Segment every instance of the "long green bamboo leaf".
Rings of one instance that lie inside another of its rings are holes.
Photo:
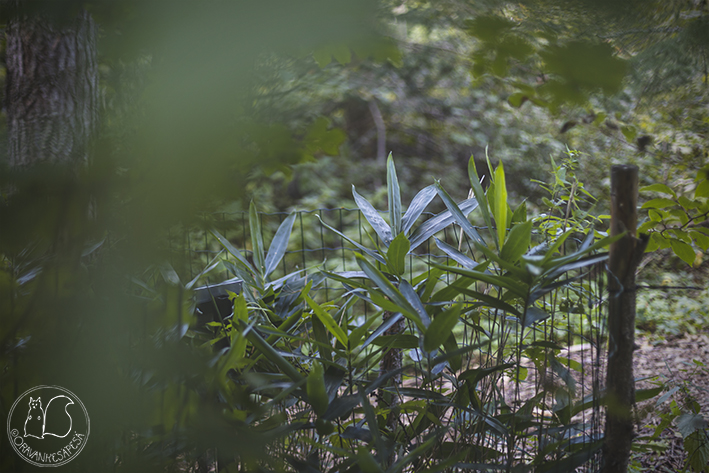
[[[465,268],[472,269],[479,264],[453,247],[444,242],[440,241],[438,238],[434,237],[435,242],[438,248],[440,249],[450,256],[454,260]]]
[[[207,274],[215,268],[221,263],[221,256],[224,250],[221,250],[210,262],[205,269],[204,269],[198,274],[189,282],[185,285],[185,289],[191,289],[199,280],[203,275]]]
[[[260,218],[256,209],[256,207],[253,201],[251,201],[249,211],[249,221],[252,245],[253,257],[254,263],[257,269],[258,273],[265,277],[265,271],[264,248],[263,240],[261,230]]]
[[[504,169],[502,161],[500,161],[495,171],[495,191],[493,211],[500,247],[503,247],[506,239],[508,206],[507,199],[507,193]]]
[[[428,352],[435,350],[446,340],[457,323],[460,316],[461,304],[454,304],[452,307],[437,315],[432,321],[430,325],[425,331],[424,338],[423,349]]]
[[[543,463],[539,467],[536,471],[540,473],[565,473],[577,470],[575,469],[590,460],[603,445],[603,440],[601,440],[590,444],[580,451],[562,459]]]
[[[517,262],[528,250],[531,242],[532,220],[525,221],[527,222],[514,225],[511,229],[508,237],[500,253],[500,257],[504,260],[513,263]]]
[[[462,294],[473,298],[483,302],[485,306],[495,308],[514,315],[520,317],[521,315],[519,311],[515,308],[509,304],[489,295],[485,294],[465,288],[460,288],[458,291]]]
[[[378,327],[365,341],[360,348],[362,350],[372,343],[374,340],[380,336],[387,330],[400,320],[404,316],[400,313],[393,314]]]
[[[432,263],[433,266],[454,273],[469,277],[470,278],[507,289],[512,293],[523,298],[526,296],[526,291],[520,286],[524,286],[521,281],[503,276],[499,276],[485,273],[473,270],[443,265],[436,263]]]
[[[359,347],[360,342],[362,338],[372,324],[379,318],[380,313],[368,317],[363,324],[351,331],[348,340],[350,349],[353,350]]]
[[[573,230],[567,230],[555,240],[553,244],[547,249],[541,264],[547,263],[546,262],[553,258],[555,253],[558,251],[561,246],[570,235],[573,234]],[[535,250],[536,248],[531,249]]]
[[[374,345],[391,348],[408,349],[414,349],[419,347],[419,338],[414,335],[408,334],[399,334],[395,335],[385,335],[377,337],[373,341]]]
[[[404,467],[410,464],[416,458],[424,454],[435,446],[441,440],[436,436],[431,436],[430,438],[420,444],[399,460],[387,470],[387,473],[398,473],[403,470]]]
[[[321,362],[315,361],[307,378],[306,390],[309,402],[315,413],[319,416],[324,415],[328,408],[329,400],[325,387],[324,372]]]
[[[475,164],[474,158],[471,154],[468,165],[468,172],[471,185],[474,195],[478,202],[483,219],[490,232],[493,232],[493,227],[488,201],[482,187],[482,179],[479,178]],[[498,252],[500,249],[499,243],[496,238],[493,238]]]
[[[416,195],[412,200],[402,219],[402,230],[404,234],[408,234],[413,225],[436,195],[435,185],[431,185],[424,188],[416,194]]]
[[[376,209],[363,197],[357,193],[354,184],[352,187],[352,191],[355,202],[367,221],[369,222],[372,227],[379,236],[385,246],[388,246],[393,237],[391,228],[389,226]]]
[[[566,286],[573,282],[583,278],[587,274],[583,273],[573,277],[567,278],[566,279],[537,287],[532,290],[529,297],[528,302],[530,304],[534,302],[544,295],[560,287]]]
[[[276,365],[287,376],[297,383],[303,380],[304,376],[290,363],[260,336],[256,330],[246,330],[250,327],[243,320],[239,320],[239,326],[244,332],[256,350],[260,351],[265,357]]]
[[[282,222],[274,236],[265,259],[266,276],[273,272],[276,268],[285,254],[292,228],[297,215],[294,211]]]
[[[541,275],[546,279],[554,279],[563,274],[569,271],[582,268],[608,260],[610,254],[606,253],[584,257],[583,257],[577,261],[550,268],[547,273]]]
[[[387,297],[398,306],[403,309],[402,314],[416,323],[417,326],[423,331],[425,327],[421,319],[418,315],[416,311],[406,299],[382,273],[368,262],[361,255],[357,255],[357,259],[359,264],[362,269],[368,276]]]
[[[390,220],[392,236],[395,237],[401,233],[402,229],[401,219],[402,221],[401,200],[400,190],[394,162],[391,152],[387,160],[387,184],[389,211],[389,220]]]
[[[463,230],[469,238],[481,245],[485,245],[484,241],[477,231],[467,218],[467,215],[463,213],[457,204],[453,200],[448,193],[444,190],[439,181],[436,181],[435,185],[439,196],[444,202],[447,208],[451,213],[455,221]]]
[[[547,312],[534,306],[528,306],[523,316],[522,325],[524,329],[539,321],[549,318],[551,315]]]
[[[339,325],[335,321],[332,316],[306,294],[304,294],[304,298],[315,314],[325,326],[337,339],[344,347],[347,347],[347,335]]]
[[[405,269],[406,257],[410,248],[410,243],[404,233],[402,232],[393,239],[387,251],[387,260],[389,269],[394,275],[399,276],[404,275]]]
[[[467,370],[459,375],[458,379],[468,381],[471,385],[475,386],[478,382],[487,376],[496,372],[511,368],[516,365],[512,363],[508,363],[486,368],[476,368]]]
[[[523,269],[508,261],[502,258],[485,246],[474,242],[475,247],[489,260],[495,262],[502,269],[512,274],[522,282],[527,283],[531,282],[531,276],[527,270]]]
[[[385,446],[382,440],[375,412],[368,399],[368,395],[365,391],[360,389],[359,394],[365,416],[366,422],[373,437],[377,449],[378,455],[381,459],[385,452]]]
[[[411,244],[411,251],[426,241],[432,236],[456,221],[451,212],[447,210],[428,220],[415,229],[410,238]],[[473,198],[461,202],[457,205],[465,217],[467,215],[476,208],[478,204],[477,200]]]
[[[414,289],[408,281],[402,280],[399,285],[399,289],[401,293],[416,311],[425,326],[428,327],[431,321],[427,312],[426,311],[424,306],[418,295]]]
[[[332,231],[346,240],[352,244],[356,247],[361,251],[370,256],[376,260],[384,265],[387,264],[386,260],[378,253],[364,246],[348,237],[333,227],[324,222],[318,214],[317,218],[320,220],[321,224],[331,231]]]

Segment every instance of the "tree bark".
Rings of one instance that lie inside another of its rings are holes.
[[[24,2],[17,2],[15,15],[8,22],[6,30],[6,66],[7,70],[5,96],[8,133],[8,154],[10,167],[24,167],[46,162],[72,164],[80,167],[89,163],[89,145],[97,130],[98,102],[98,83],[96,41],[96,26],[87,11],[83,10],[74,18],[68,21],[35,14],[31,16],[23,11]]]
[[[635,392],[633,370],[633,360],[636,301],[635,273],[647,244],[647,237],[636,238],[638,185],[638,167],[629,165],[612,166],[611,177],[611,237],[626,232],[625,236],[611,245],[608,266],[609,311],[608,318],[609,345],[608,350],[608,366],[606,384],[606,425],[603,473],[627,473],[631,445],[635,435],[633,425],[632,408],[635,401]]]

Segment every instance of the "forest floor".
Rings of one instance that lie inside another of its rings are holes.
[[[695,400],[700,406],[700,412],[705,419],[709,418],[709,330],[703,333],[670,338],[665,340],[656,340],[643,336],[636,337],[636,343],[640,347],[635,353],[634,374],[637,379],[643,379],[637,383],[637,389],[655,387],[657,382],[662,382],[670,388],[680,387],[675,393],[660,405],[656,405],[659,397],[648,400],[638,406],[640,422],[637,429],[640,437],[653,435],[656,426],[660,423],[662,414],[669,411],[671,401],[675,400],[680,408]],[[683,440],[675,424],[663,431],[658,440],[666,448],[663,452],[643,453],[634,458],[641,463],[644,471],[673,472],[683,471],[686,454],[682,448]],[[698,366],[694,360],[704,363],[704,367]]]
[[[667,472],[674,473],[684,471],[686,455],[683,449],[683,439],[674,422],[662,431],[656,439],[642,439],[653,435],[663,416],[670,411],[673,400],[683,412],[690,412],[689,405],[696,402],[704,419],[709,419],[709,329],[701,333],[663,339],[642,335],[636,337],[637,349],[634,353],[634,375],[636,379],[636,390],[664,387],[663,392],[648,400],[638,403],[636,410],[636,431],[639,437],[634,444],[643,450],[632,454],[633,465],[647,472]],[[576,397],[583,398],[591,392],[594,376],[605,374],[605,352],[599,353],[588,344],[572,346],[559,354],[560,358],[568,357],[576,362],[577,366],[594,367],[584,370],[584,377],[577,371],[570,371],[576,383]],[[509,403],[513,402],[516,395],[524,401],[531,398],[538,392],[537,377],[530,376],[518,385],[519,393],[515,395],[515,383],[506,375],[503,379]],[[523,358],[522,365],[528,367],[531,373],[534,368],[531,360]],[[577,421],[589,422],[586,417]],[[704,364],[700,366],[694,360]],[[671,391],[670,395],[662,396]]]

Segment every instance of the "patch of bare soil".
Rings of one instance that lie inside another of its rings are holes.
[[[637,407],[637,432],[640,437],[651,436],[661,421],[662,414],[670,411],[670,403],[674,400],[680,408],[687,412],[689,403],[696,401],[704,418],[709,420],[709,332],[690,335],[663,340],[654,340],[642,335],[636,338],[637,349],[634,358],[634,375],[637,380],[636,389],[656,388],[663,383],[666,387],[665,392],[680,387],[659,405],[656,404],[663,394],[640,403]],[[568,358],[578,366],[583,366],[583,370],[573,369],[568,371],[575,381],[575,402],[593,393],[593,380],[599,378],[601,389],[605,382],[605,364],[606,352],[598,353],[592,346],[584,344],[564,349],[557,357],[567,366],[571,364],[563,360]],[[665,448],[663,452],[635,453],[634,459],[641,464],[643,471],[674,472],[683,471],[686,455],[682,447],[683,439],[673,422],[654,443]],[[522,358],[522,366],[528,368],[530,376],[518,385],[508,376],[503,377],[508,403],[523,402],[530,398],[543,387],[548,392],[554,393],[555,385],[564,384],[557,373],[538,373],[530,359]],[[547,409],[555,403],[553,396],[544,403]],[[581,413],[574,420],[588,422],[590,419],[581,419]],[[704,367],[698,366],[694,360],[704,363]],[[545,378],[551,381],[545,384]]]
[[[675,400],[680,408],[684,408],[689,402],[696,401],[700,407],[700,412],[705,419],[709,418],[709,333],[693,334],[661,341],[654,341],[645,337],[637,337],[636,342],[640,347],[635,353],[634,372],[636,379],[645,378],[636,384],[639,389],[655,386],[651,379],[665,383],[669,389],[676,387],[681,388],[659,406],[656,405],[658,398],[646,401],[638,406],[640,421],[638,431],[640,436],[652,435],[660,420],[661,413],[669,411],[671,401]],[[658,471],[675,472],[683,470],[686,455],[682,447],[682,437],[673,424],[661,434],[660,441],[667,447],[664,452],[640,455],[637,459],[647,471]],[[696,366],[694,360],[704,363],[704,367]]]

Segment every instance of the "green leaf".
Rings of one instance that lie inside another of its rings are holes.
[[[406,299],[382,273],[373,266],[360,255],[356,255],[359,264],[362,269],[367,275],[390,300],[402,309],[402,314],[406,317],[415,322],[418,327],[423,331],[425,327],[422,321],[416,311]]]
[[[526,328],[535,323],[550,317],[550,314],[547,312],[534,306],[529,306],[526,311],[522,323],[523,328]]]
[[[443,346],[447,355],[450,355],[448,359],[450,367],[453,372],[458,372],[462,367],[462,357],[457,353],[459,349],[454,332],[451,333],[447,340],[444,342]],[[430,366],[436,366],[438,363],[434,363]]]
[[[328,335],[328,331],[324,325],[316,315],[315,317],[311,317],[312,331],[312,336],[317,343],[319,344],[318,347],[321,358],[328,361],[332,361],[332,346],[331,341]]]
[[[516,208],[512,216],[511,221],[513,224],[518,223],[523,223],[527,221],[527,216],[526,199]]]
[[[368,255],[383,265],[387,264],[385,259],[378,253],[370,249],[365,247],[358,242],[350,238],[342,233],[338,230],[324,222],[319,215],[315,216],[320,220],[321,224],[331,231],[343,238],[364,253]]]
[[[641,402],[655,397],[663,391],[664,385],[659,387],[643,389],[639,389],[635,391],[635,402]]]
[[[692,246],[686,243],[676,239],[669,239],[670,245],[674,253],[690,266],[693,264],[696,258],[696,255]]]
[[[642,187],[639,192],[657,192],[666,194],[671,195],[675,198],[677,197],[676,193],[671,188],[664,184],[656,183],[649,186]]]
[[[378,346],[383,346],[391,348],[406,349],[414,349],[419,347],[419,338],[413,335],[407,334],[399,334],[397,335],[379,336],[374,339],[372,343]]]
[[[555,101],[559,103],[566,101],[581,103],[588,94],[599,89],[608,96],[617,93],[621,88],[627,69],[627,61],[615,57],[615,49],[608,43],[595,43],[584,41],[573,41],[562,45],[552,43],[540,53],[548,72],[557,76],[559,80],[549,80],[546,84],[554,84],[557,89],[548,88]]]
[[[402,232],[401,218],[402,220],[401,201],[400,190],[394,162],[391,152],[387,160],[387,186],[389,210],[389,217],[392,235],[398,235]]]
[[[430,185],[418,192],[411,202],[402,219],[402,232],[408,234],[413,225],[436,195],[436,190],[435,185]]]
[[[458,321],[460,315],[461,305],[455,303],[452,307],[439,314],[432,321],[429,327],[425,330],[423,347],[425,351],[430,352],[438,348],[449,336],[452,330]]]
[[[646,209],[661,209],[678,205],[675,201],[665,198],[656,198],[658,199],[653,199],[643,204],[641,208]]]
[[[445,252],[449,256],[458,263],[464,267],[468,269],[472,269],[477,266],[478,263],[473,260],[469,257],[460,252],[455,248],[447,244],[434,237],[435,242],[438,248]]]
[[[508,363],[506,364],[502,364],[491,367],[485,368],[476,368],[467,370],[458,376],[459,380],[463,380],[469,382],[473,387],[481,380],[493,373],[507,369],[516,366],[512,363]]]
[[[397,237],[393,239],[387,251],[387,260],[389,269],[394,275],[399,276],[404,275],[405,269],[406,257],[410,248],[410,242],[402,231]]]
[[[381,239],[385,246],[388,246],[392,239],[392,232],[389,226],[379,213],[366,199],[357,193],[354,185],[353,184],[352,189],[353,196],[358,207],[366,219]]]
[[[359,392],[366,421],[378,452],[382,452],[386,449],[382,440],[378,422],[377,421],[376,414],[369,400],[367,393],[361,388]]]
[[[323,367],[319,361],[314,361],[312,367],[311,371],[307,377],[306,388],[309,402],[312,407],[314,412],[319,416],[324,415],[327,410],[329,400],[325,386],[324,371]]]
[[[492,296],[475,291],[465,288],[459,288],[458,291],[462,294],[482,302],[484,306],[498,309],[508,313],[514,314],[515,316],[520,317],[521,315],[519,311],[515,307]]]
[[[531,241],[532,221],[530,220],[520,224],[514,225],[510,231],[507,240],[502,248],[500,255],[502,259],[513,263],[517,261],[525,254],[529,247]]]
[[[249,221],[251,236],[253,256],[254,263],[258,271],[261,275],[265,276],[264,246],[261,231],[260,219],[256,207],[252,199],[250,203],[249,214]]]
[[[454,218],[456,223],[461,227],[468,237],[479,244],[484,245],[484,241],[477,231],[470,222],[467,217],[440,184],[441,183],[437,181],[435,185],[438,193],[451,214]]]
[[[303,147],[302,154],[305,159],[314,159],[313,155],[320,151],[331,155],[335,155],[339,152],[339,148],[346,138],[344,131],[337,128],[329,129],[331,122],[325,117],[321,116],[314,121],[310,126],[303,140]]]
[[[696,431],[684,438],[683,446],[687,456],[686,462],[691,467],[693,471],[700,472],[704,471],[705,472],[709,471],[709,441],[706,426],[705,429]]]
[[[522,286],[521,282],[515,279],[503,276],[499,276],[478,271],[443,265],[436,263],[432,263],[433,266],[450,272],[463,275],[475,280],[485,282],[492,285],[508,289],[512,293],[523,298],[526,296],[526,292]]]
[[[401,280],[399,286],[399,290],[404,297],[416,311],[423,323],[427,328],[430,324],[430,318],[421,300],[415,290],[407,280]]]
[[[353,350],[358,347],[362,338],[372,324],[379,318],[379,313],[374,315],[366,318],[365,322],[351,331],[348,340],[350,349]]]
[[[508,101],[509,105],[515,108],[518,108],[527,101],[529,100],[528,94],[520,92],[517,92],[512,94],[508,97]]]
[[[364,446],[359,446],[356,457],[357,459],[357,464],[363,473],[384,473],[384,471],[376,460],[368,450],[368,447]]]
[[[677,428],[684,438],[699,430],[707,429],[709,426],[708,422],[700,414],[684,413],[677,418]]]
[[[695,199],[698,198],[705,197],[709,197],[709,180],[704,180],[698,184],[695,190]]]
[[[653,232],[650,236],[650,241],[648,245],[649,250],[645,251],[653,251],[657,249],[664,249],[670,247],[670,240],[663,236],[658,232]]]
[[[701,204],[699,202],[695,201],[689,199],[684,196],[680,196],[677,200],[680,205],[685,209],[689,210],[694,209],[700,207]]]
[[[351,60],[351,54],[350,50],[348,46],[344,44],[339,44],[333,46],[332,54],[337,61],[342,65],[348,64]]]
[[[346,349],[347,347],[347,335],[339,325],[335,321],[332,316],[306,294],[304,294],[304,298],[313,311],[314,313],[323,324],[336,338]]]
[[[705,252],[709,250],[709,236],[706,235],[697,231],[690,231],[689,234],[697,245]]]
[[[478,203],[484,222],[491,232],[493,228],[490,212],[488,200],[483,190],[480,178],[478,176],[475,164],[474,158],[471,154],[468,165],[468,170],[470,182],[476,199]],[[499,252],[500,247],[499,243],[495,238],[495,245]]]
[[[254,346],[256,350],[261,352],[265,357],[276,365],[281,371],[295,382],[299,382],[304,379],[300,372],[281,355],[254,330],[250,330],[246,322],[239,320],[239,327],[246,335],[248,339]]]
[[[513,28],[516,24],[506,18],[495,15],[481,15],[473,19],[464,21],[466,33],[485,42],[495,42],[504,34]]]
[[[636,127],[627,125],[622,127],[621,126],[621,131],[625,138],[628,143],[632,143],[637,133]]]
[[[432,236],[445,228],[455,221],[455,217],[451,214],[450,209],[438,214],[434,217],[421,224],[413,233],[410,238],[411,246],[411,251],[420,245],[428,240]],[[477,199],[471,198],[458,203],[458,207],[465,217],[478,206]]]
[[[603,440],[595,442],[584,444],[582,449],[570,455],[557,460],[545,462],[536,470],[539,473],[567,473],[575,470],[580,466],[588,462],[603,446]],[[552,446],[555,451],[564,447],[560,446]],[[566,445],[569,440],[563,440]]]
[[[265,275],[267,276],[275,270],[285,254],[292,229],[293,224],[297,215],[294,211],[281,223],[272,241],[265,259],[265,264],[266,270]]]
[[[507,199],[507,193],[503,163],[500,161],[495,171],[495,192],[493,204],[493,215],[495,219],[499,244],[499,248],[503,246],[506,238],[507,226],[507,212],[508,208]]]
[[[317,64],[322,68],[326,67],[332,60],[332,54],[328,48],[320,48],[312,52],[313,57]]]

